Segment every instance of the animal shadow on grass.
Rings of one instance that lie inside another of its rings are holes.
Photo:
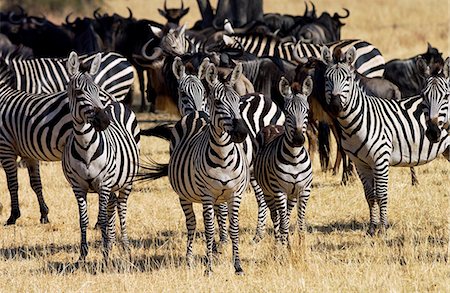
[[[352,220],[348,222],[333,222],[328,224],[322,225],[311,225],[307,227],[309,233],[310,232],[318,232],[326,234],[328,234],[339,231],[342,232],[358,231],[362,231],[367,230],[368,226],[367,224],[354,220]]]

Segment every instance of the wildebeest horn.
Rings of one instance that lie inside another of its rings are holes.
[[[166,0],[164,2],[164,10],[167,12]]]
[[[133,16],[131,9],[128,7],[127,8],[129,12],[129,17],[127,18],[131,20]]]
[[[146,52],[146,50],[148,46],[154,39],[152,38],[144,44],[141,51],[141,55],[147,60],[149,61],[153,61],[160,57],[162,54],[163,53],[161,48],[159,47],[155,47],[152,54],[149,56]]]
[[[8,16],[9,18],[9,22],[15,24],[19,24],[23,22],[24,20],[24,16],[22,15],[18,15],[18,19],[16,20],[15,21],[14,16],[17,15],[13,12],[10,12]]]
[[[66,23],[66,24],[71,25],[72,25],[76,22],[74,21],[75,22],[70,22],[69,19],[73,12],[70,12],[66,17],[65,19]]]
[[[311,0],[310,2],[313,8],[312,11],[312,15],[310,15],[315,17],[316,15],[316,9],[314,4]]]
[[[181,0],[181,10],[185,9],[184,8],[184,4],[183,0]]]
[[[97,19],[101,18],[101,15],[99,13],[100,7],[98,8],[95,10],[94,9],[93,15],[95,19]]]
[[[307,16],[308,10],[308,5],[306,1],[304,1],[305,5],[305,9],[303,17],[304,15],[304,17]]]
[[[346,14],[345,16],[341,16],[337,13],[335,13],[335,17],[336,16],[339,18],[345,18],[349,17],[350,13],[350,11],[348,9],[344,8],[342,9],[347,12],[346,13]]]
[[[39,17],[32,16],[28,18],[31,20],[30,21],[35,24],[38,25],[44,25],[46,21],[47,21],[45,17]]]

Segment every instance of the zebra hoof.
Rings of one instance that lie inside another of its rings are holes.
[[[371,225],[367,232],[368,235],[372,237],[375,235],[375,226],[373,225]]]
[[[212,270],[210,269],[205,269],[204,274],[204,276],[209,277],[212,275]]]
[[[236,275],[240,276],[244,275],[244,273],[243,269],[239,267],[239,268],[236,269],[235,272]]]
[[[40,222],[42,224],[48,224],[49,222],[48,218],[46,215],[45,217],[41,217]]]
[[[11,215],[7,221],[5,225],[6,226],[10,225],[14,225],[16,224],[16,220],[20,217],[20,213],[19,216]]]

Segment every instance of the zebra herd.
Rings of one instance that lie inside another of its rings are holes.
[[[74,192],[79,208],[81,238],[80,261],[84,261],[88,252],[86,234],[88,222],[86,194],[93,191],[99,194],[98,223],[101,229],[105,262],[115,238],[115,214],[118,210],[123,246],[128,250],[126,218],[128,197],[135,181],[151,181],[166,176],[177,195],[186,220],[187,236],[186,260],[189,266],[194,262],[192,249],[196,226],[193,203],[202,203],[206,239],[207,273],[212,272],[212,256],[217,247],[215,240],[215,216],[218,222],[220,244],[227,241],[227,216],[232,247],[232,259],[236,274],[243,274],[239,253],[239,209],[243,195],[250,182],[258,205],[258,219],[254,239],[257,243],[264,235],[268,210],[272,219],[276,241],[289,246],[290,213],[297,203],[297,229],[301,237],[305,232],[306,207],[312,188],[313,175],[311,153],[318,121],[328,124],[335,136],[346,170],[346,155],[355,166],[363,186],[370,213],[369,234],[373,236],[378,228],[381,232],[388,227],[388,175],[390,166],[412,167],[430,162],[442,154],[450,161],[450,58],[440,61],[435,58],[414,57],[413,67],[418,76],[411,77],[411,85],[419,86],[417,95],[406,96],[398,87],[382,77],[386,66],[382,55],[376,47],[364,40],[342,40],[325,44],[312,44],[272,35],[237,33],[226,20],[221,37],[222,50],[210,51],[205,40],[188,34],[185,27],[149,28],[158,39],[158,46],[150,48],[155,41],[150,38],[136,58],[147,68],[158,70],[177,104],[181,118],[173,125],[164,125],[141,131],[135,114],[123,101],[133,82],[133,70],[130,62],[118,53],[108,52],[79,56],[74,51],[66,58],[30,58],[20,54],[20,48],[2,53],[0,60],[0,161],[6,173],[11,200],[11,213],[6,224],[13,225],[20,216],[18,196],[17,157],[22,157],[28,169],[31,187],[38,197],[42,223],[48,223],[48,208],[43,197],[39,166],[40,161],[62,161],[63,171]],[[139,164],[140,135],[154,134],[170,141],[168,163]]]

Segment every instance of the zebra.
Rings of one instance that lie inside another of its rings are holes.
[[[332,53],[336,48],[344,52],[352,46],[356,48],[356,57],[354,61],[354,68],[361,74],[368,77],[383,77],[385,61],[380,51],[370,43],[362,40],[342,40],[323,45],[306,43],[301,42],[287,41],[274,37],[262,35],[233,35],[229,36],[225,34],[223,40],[227,46],[238,49],[242,49],[259,57],[266,56],[278,57],[294,63],[305,63],[304,59],[311,57],[320,58],[321,51],[323,47],[328,47]]]
[[[6,63],[10,68],[15,79],[14,84],[16,89],[30,93],[38,94],[45,93],[50,94],[65,91],[69,78],[66,67],[67,58],[19,58],[6,55],[4,59]],[[102,53],[101,65],[98,73],[94,76],[94,81],[99,85],[101,89],[110,93],[117,101],[122,101],[128,93],[134,79],[132,66],[125,57],[113,52]],[[90,64],[96,55],[92,54],[80,56],[80,59],[86,64]]]
[[[236,274],[243,274],[239,255],[238,212],[242,196],[249,182],[249,164],[244,150],[241,144],[247,137],[247,129],[243,121],[239,108],[240,97],[232,88],[233,84],[240,76],[242,69],[240,65],[235,67],[229,80],[224,83],[218,80],[217,68],[213,64],[209,64],[204,75],[210,88],[210,94],[208,95],[209,113],[195,111],[183,117],[175,126],[172,131],[172,138],[180,141],[174,148],[170,157],[169,164],[159,166],[156,171],[149,174],[148,178],[153,179],[168,175],[170,183],[174,190],[180,196],[180,203],[186,218],[186,226],[188,231],[187,250],[186,254],[187,264],[191,267],[193,259],[192,247],[196,223],[193,208],[193,203],[202,203],[206,236],[207,256],[206,273],[212,272],[212,254],[214,235],[214,205],[226,202],[228,206],[230,238],[232,242],[233,262]]]
[[[50,94],[32,94],[17,90],[12,87],[12,75],[9,68],[4,62],[0,61],[0,161],[5,171],[11,199],[11,212],[6,224],[10,225],[15,224],[20,215],[18,195],[17,165],[16,161],[18,156],[22,157],[26,163],[30,179],[30,184],[38,199],[41,214],[40,223],[48,223],[48,208],[43,197],[39,166],[39,161],[61,161],[64,146],[72,128],[67,91]],[[110,103],[112,98],[103,91],[99,91],[103,103]]]
[[[355,59],[356,49],[352,47],[345,54],[345,61],[334,63],[329,48],[323,47],[322,57],[327,63],[327,68],[325,74],[325,89],[327,104],[333,103],[339,106],[335,112],[340,127],[342,131],[342,147],[356,165],[357,171],[364,188],[365,196],[369,206],[370,216],[369,235],[374,235],[378,220],[377,211],[379,211],[381,231],[385,230],[388,225],[387,213],[388,193],[387,187],[389,166],[414,166],[424,164],[432,160],[449,148],[450,144],[450,136],[447,131],[440,131],[437,136],[437,141],[430,140],[426,134],[427,127],[425,99],[421,96],[415,96],[398,101],[390,101],[371,96],[362,88],[360,76],[351,65]],[[434,79],[427,79],[426,89],[440,86]],[[438,117],[440,130],[444,122],[444,106],[442,112]],[[448,92],[440,91],[440,95],[448,95]],[[448,79],[444,82],[448,83]]]
[[[450,82],[449,78],[450,74],[450,57],[447,57],[444,63],[441,74],[432,73],[431,68],[423,58],[419,58],[417,61],[417,69],[426,80],[425,85],[421,92],[423,99],[424,97],[426,122],[427,128],[425,133],[428,139],[434,143],[438,142],[441,135],[441,131],[445,130],[450,131],[450,97],[449,99],[450,91]]]
[[[71,119],[73,128],[65,146],[62,163],[64,174],[72,188],[78,203],[81,235],[81,246],[80,261],[84,261],[88,253],[86,234],[88,221],[86,196],[88,192],[97,192],[99,196],[99,224],[101,228],[105,260],[107,260],[109,250],[115,238],[115,209],[117,205],[119,215],[123,246],[127,249],[129,244],[126,228],[127,199],[131,191],[133,178],[137,173],[139,165],[139,127],[134,113],[124,105],[120,103],[113,103],[105,107],[99,97],[100,87],[92,80],[101,63],[101,54],[96,54],[88,71],[80,67],[80,60],[75,52],[71,52],[67,62],[67,70],[70,78],[67,89]]]
[[[263,190],[266,203],[269,206],[274,227],[276,240],[280,240],[282,244],[286,244],[288,240],[289,220],[291,211],[298,200],[298,226],[299,232],[304,232],[304,221],[306,206],[311,192],[312,174],[312,168],[309,155],[303,145],[305,141],[305,136],[308,120],[309,105],[307,99],[312,91],[312,78],[308,76],[303,83],[301,92],[293,93],[294,87],[297,92],[299,83],[293,83],[293,89],[290,87],[288,80],[283,77],[280,81],[279,88],[285,99],[284,113],[286,118],[283,130],[277,135],[268,137],[269,141],[265,141],[263,130],[259,133],[258,140],[263,142],[256,154],[254,169],[255,178]]]

